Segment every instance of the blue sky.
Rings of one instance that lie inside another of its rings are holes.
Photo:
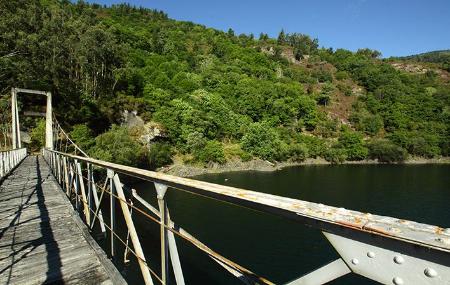
[[[172,18],[180,20],[186,20],[223,30],[233,29],[237,34],[242,33],[259,35],[260,31],[266,33],[275,38],[283,27],[286,32],[298,32],[307,34],[318,38],[321,46],[354,50],[360,48],[367,47],[381,51],[384,57],[414,54],[433,50],[450,49],[450,0],[318,0],[314,1],[288,0],[224,0],[220,1],[208,0],[134,0],[123,1],[109,0],[88,0],[92,2],[109,5],[116,3],[128,2],[133,5],[159,9],[164,11]]]

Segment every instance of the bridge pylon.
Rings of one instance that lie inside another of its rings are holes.
[[[52,96],[51,92],[18,88],[12,88],[11,93],[12,132],[13,149],[21,148],[21,144],[20,127],[18,110],[17,97],[18,93],[26,93],[30,94],[43,95],[47,97],[46,106],[46,120],[45,143],[45,148],[53,150],[53,125],[52,102]]]

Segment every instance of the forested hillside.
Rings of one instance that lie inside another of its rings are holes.
[[[136,166],[154,168],[171,163],[173,157],[181,158],[186,163],[223,163],[228,160],[249,160],[256,157],[271,161],[301,161],[309,157],[322,157],[333,162],[372,158],[387,162],[404,160],[409,155],[429,158],[450,155],[450,84],[436,69],[418,74],[396,69],[391,62],[379,60],[380,52],[364,48],[355,53],[345,50],[320,48],[318,40],[302,34],[281,32],[276,40],[263,33],[257,36],[220,31],[192,23],[172,20],[163,12],[121,5],[108,8],[79,2],[43,0],[22,1],[0,1],[0,90],[5,101],[12,86],[53,91],[57,117],[81,147],[94,157]],[[148,128],[123,126],[124,111],[135,111],[147,126],[155,126],[161,136],[144,139]],[[40,142],[38,131],[42,124],[37,123],[31,145],[38,147]]]
[[[441,50],[439,51],[435,51],[424,53],[402,57],[397,58],[397,59],[409,61],[426,62],[431,63],[435,63],[441,65],[442,68],[448,71],[450,71],[450,50]]]

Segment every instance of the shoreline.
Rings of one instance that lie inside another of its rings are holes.
[[[245,162],[238,160],[229,161],[224,164],[210,163],[206,166],[186,164],[178,162],[169,166],[158,169],[157,171],[163,173],[181,177],[192,177],[205,174],[214,174],[230,172],[248,171],[271,172],[280,170],[287,167],[304,166],[324,166],[335,165],[322,158],[309,158],[302,162],[282,162],[274,163],[259,159],[255,159]],[[349,165],[363,165],[380,164],[384,165],[388,164],[393,165],[412,165],[435,164],[450,164],[450,157],[446,157],[430,159],[414,157],[400,163],[381,163],[376,160],[346,161],[340,164]]]

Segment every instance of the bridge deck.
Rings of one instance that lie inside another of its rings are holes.
[[[46,163],[41,157],[32,156],[26,158],[0,186],[0,284],[40,284],[44,283],[71,284],[113,284],[108,275],[110,268],[99,255],[98,251],[86,235],[77,217],[73,216],[74,211],[52,175]]]

